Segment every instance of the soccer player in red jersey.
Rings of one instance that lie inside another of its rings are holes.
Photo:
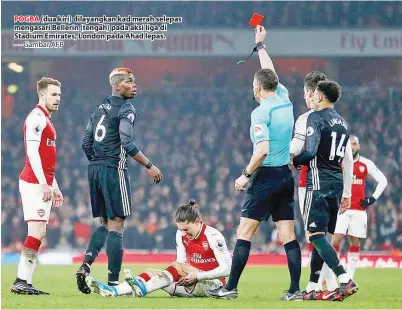
[[[129,295],[134,294],[139,297],[143,297],[148,294],[156,290],[162,289],[172,296],[183,297],[207,297],[206,291],[209,289],[214,289],[226,284],[225,277],[229,276],[232,259],[223,236],[218,230],[203,223],[196,204],[194,200],[190,200],[189,204],[182,205],[176,213],[176,222],[178,229],[176,236],[177,252],[177,260],[164,270],[148,269],[139,275],[134,277],[131,271],[126,269],[124,273],[126,281],[116,286],[109,286],[95,279],[89,275],[86,276],[86,281],[92,292],[105,296],[111,296]]]
[[[42,241],[46,234],[46,230],[52,205],[57,208],[63,205],[63,196],[59,189],[55,178],[56,156],[56,131],[51,119],[51,114],[59,109],[61,94],[61,83],[57,80],[48,77],[44,77],[37,82],[37,89],[39,102],[33,110],[28,114],[23,128],[26,158],[24,167],[19,178],[19,189],[21,196],[23,208],[24,219],[28,224],[28,234],[21,252],[20,261],[18,267],[17,277],[11,288],[11,293],[31,295],[49,294],[36,289],[32,285],[32,277],[37,261],[37,254]]]
[[[291,142],[290,152],[292,156],[296,156],[300,154],[303,150],[305,146],[306,135],[307,127],[307,119],[310,114],[314,111],[312,105],[312,101],[314,90],[316,89],[318,82],[328,80],[325,74],[319,71],[312,71],[305,76],[304,83],[304,97],[306,105],[309,110],[303,114],[299,116],[295,123],[294,130],[294,136]],[[302,166],[300,170],[299,182],[298,191],[299,205],[302,217],[304,212],[304,204],[306,193],[306,186],[307,178],[308,166]]]
[[[364,157],[359,154],[360,146],[358,137],[351,135],[350,138],[354,161],[352,190],[351,205],[349,209],[345,210],[341,210],[338,216],[334,235],[331,242],[339,254],[339,248],[343,239],[347,234],[349,237],[350,245],[347,257],[347,266],[346,270],[349,276],[353,279],[359,261],[360,251],[360,245],[361,239],[366,239],[367,229],[367,216],[366,209],[378,199],[385,189],[387,185],[387,180],[385,176],[376,166],[372,161]],[[338,288],[338,284],[334,275],[325,268],[323,271],[323,277],[326,278],[327,287],[327,291],[326,295],[334,291]],[[365,197],[365,187],[366,181],[368,174],[378,183],[375,192],[369,197]]]

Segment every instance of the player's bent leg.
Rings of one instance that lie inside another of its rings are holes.
[[[124,269],[124,276],[125,280],[130,286],[135,295],[139,297],[143,297],[149,293],[159,289],[162,289],[178,281],[180,277],[179,273],[180,271],[171,265],[164,270],[157,273],[153,276],[146,282],[140,277],[136,276],[128,269]],[[185,273],[182,274],[185,275]]]

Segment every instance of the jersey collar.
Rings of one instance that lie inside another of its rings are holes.
[[[354,163],[359,161],[360,159],[360,155],[358,154],[357,158],[353,160]]]
[[[39,105],[36,106],[36,107],[43,111],[46,117],[50,119],[50,115],[48,111],[41,106]]]
[[[193,240],[194,240],[198,239],[200,235],[202,235],[206,228],[206,224],[202,222],[202,226],[199,232]]]

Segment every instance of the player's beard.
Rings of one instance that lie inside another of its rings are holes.
[[[359,151],[355,151],[357,152],[352,153],[353,157],[353,159],[356,159],[358,156],[359,155]]]

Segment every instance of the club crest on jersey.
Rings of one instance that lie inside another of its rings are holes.
[[[307,129],[307,136],[312,136],[314,134],[314,130],[312,126],[309,126]]]
[[[209,246],[207,241],[204,241],[202,244],[203,248],[206,250],[208,250]]]
[[[365,167],[363,166],[359,166],[359,169],[362,174],[365,170]]]
[[[261,124],[256,124],[258,125],[254,125],[254,134],[255,136],[259,136],[263,134],[263,128]]]
[[[38,209],[38,211],[37,212],[40,217],[43,217],[45,214],[45,210],[43,209]]]
[[[127,118],[129,119],[131,123],[133,123],[135,119],[135,117],[134,113],[129,113],[131,114],[128,114]]]

